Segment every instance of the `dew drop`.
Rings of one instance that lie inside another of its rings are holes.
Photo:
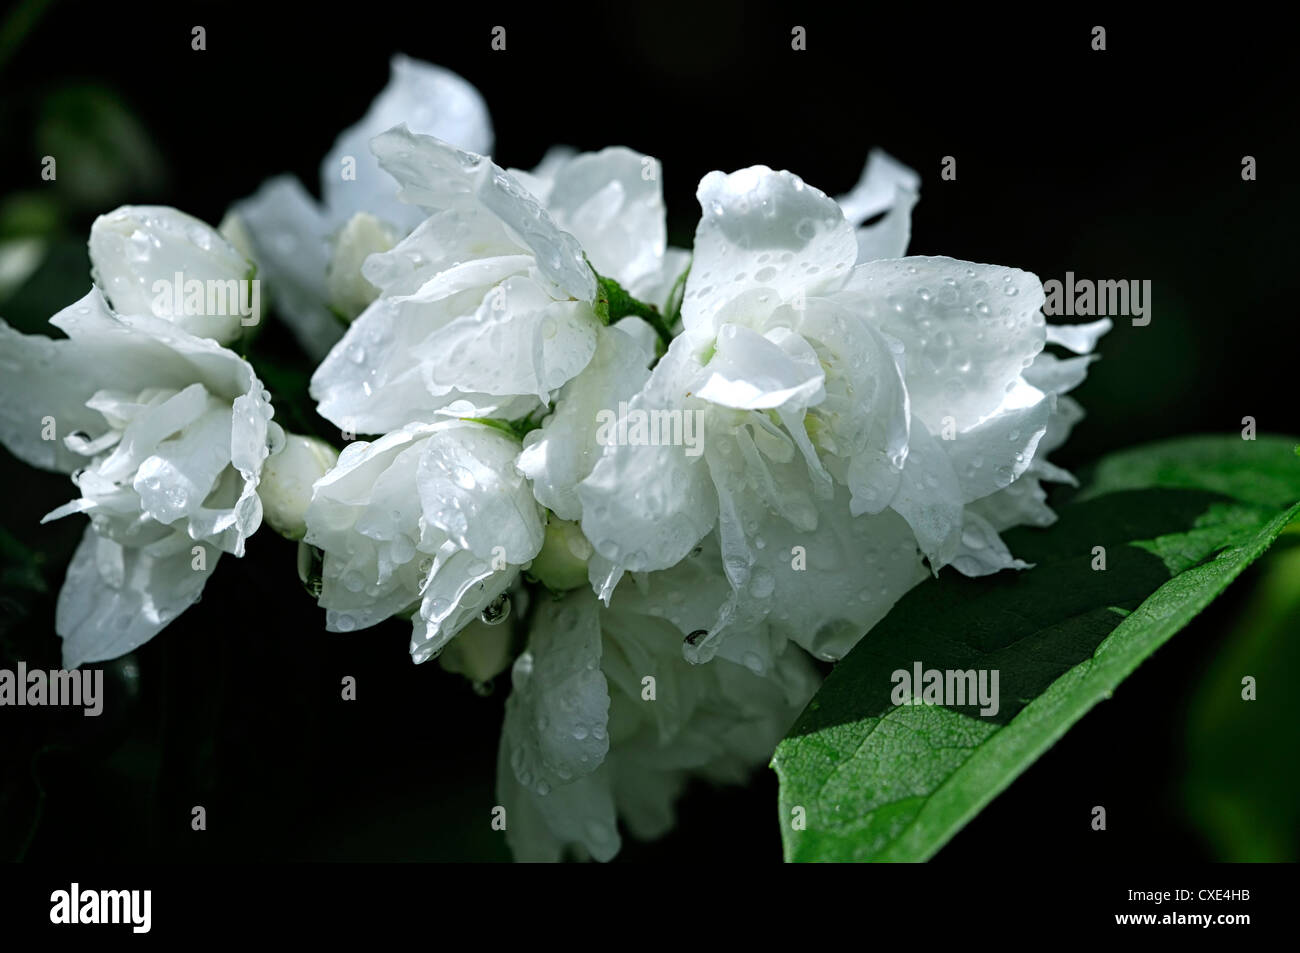
[[[499,595],[486,607],[481,611],[480,618],[485,625],[498,625],[509,617],[511,610],[511,601],[508,593],[503,592]]]

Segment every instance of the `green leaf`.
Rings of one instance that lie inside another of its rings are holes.
[[[779,747],[772,762],[780,781],[780,818],[786,859],[801,861],[923,860],[930,857],[1097,702],[1109,697],[1124,678],[1206,606],[1300,514],[1300,463],[1291,450],[1295,440],[1209,437],[1154,444],[1104,459],[1083,491],[1059,510],[1060,520],[1049,529],[1016,529],[1003,534],[1013,554],[1036,564],[1034,569],[970,580],[948,570],[914,590],[839,664]],[[918,661],[924,669],[998,671],[1000,704],[997,713],[981,717],[978,705],[895,705],[892,699],[895,670],[912,671]],[[1093,570],[1097,546],[1105,548],[1106,570]]]

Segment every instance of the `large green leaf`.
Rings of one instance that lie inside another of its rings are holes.
[[[1291,439],[1226,437],[1177,440],[1132,450],[1103,460],[1051,529],[1016,529],[1003,535],[1014,554],[1035,564],[1031,570],[971,580],[949,571],[915,589],[837,666],[776,752],[772,763],[780,778],[780,816],[787,860],[922,860],[931,856],[1084,714],[1221,592],[1300,512],[1300,464]],[[1000,709],[981,717],[978,705],[894,705],[895,670],[911,671],[918,661],[925,669],[998,671]],[[1098,546],[1105,548],[1105,570],[1093,569]]]

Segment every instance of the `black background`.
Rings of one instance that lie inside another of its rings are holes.
[[[39,189],[40,149],[32,132],[47,94],[64,83],[91,82],[110,89],[141,118],[168,170],[126,199],[174,205],[212,222],[272,173],[291,171],[315,190],[319,159],[387,81],[389,55],[400,51],[456,70],[482,92],[492,113],[499,164],[528,168],[555,142],[587,149],[622,143],[662,159],[672,240],[688,246],[697,212],[693,189],[704,172],[760,163],[793,170],[833,195],[854,185],[869,147],[880,145],[923,175],[910,252],[1014,265],[1041,275],[1152,280],[1154,311],[1150,327],[1117,326],[1079,396],[1090,415],[1055,460],[1075,468],[1107,451],[1177,434],[1236,431],[1250,414],[1263,432],[1295,432],[1296,274],[1295,80],[1281,25],[1254,8],[1250,20],[1009,10],[956,14],[926,7],[882,13],[866,6],[631,3],[591,10],[493,5],[265,4],[55,4],[0,72],[3,183],[7,191]],[[5,714],[0,855],[40,859],[504,859],[506,852],[488,824],[504,687],[480,699],[460,677],[408,662],[405,623],[333,636],[293,577],[294,546],[264,530],[244,560],[223,559],[199,606],[115,669],[118,700],[100,720],[27,711]],[[1177,800],[1188,688],[1217,652],[1249,581],[1243,580],[1071,732],[939,854],[940,862],[981,863],[991,852],[1027,861],[1212,859]],[[627,841],[619,860],[780,859],[773,774],[759,770],[749,790],[691,789],[674,834],[652,845]],[[69,497],[63,479],[36,475],[4,456],[5,529],[53,555],[44,570],[55,587],[81,526],[76,518],[38,528],[38,516]],[[20,630],[46,666],[57,664],[51,596],[36,601]],[[1093,804],[1109,806],[1108,835],[1088,829]],[[209,832],[190,832],[191,805],[208,807]],[[342,676],[358,678],[358,702],[339,701]],[[1092,25],[1107,26],[1108,50],[1090,50]],[[1241,181],[1242,156],[1257,157],[1259,181]],[[791,51],[790,28],[807,27],[807,51]],[[507,51],[490,50],[492,26],[507,27]],[[956,157],[957,181],[939,180],[940,160]],[[207,28],[207,51],[191,50],[190,28]],[[84,237],[94,211],[65,225]],[[85,293],[85,284],[66,288],[65,304]]]

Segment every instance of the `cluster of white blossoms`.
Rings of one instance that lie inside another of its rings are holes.
[[[697,191],[702,213],[691,252],[668,247],[659,162],[622,147],[582,154],[556,149],[531,173],[491,162],[491,125],[479,94],[453,73],[398,57],[389,87],[324,160],[321,203],[283,177],[234,207],[219,233],[168,209],[122,209],[97,223],[90,242],[97,288],[52,320],[70,339],[56,342],[1,329],[0,438],[25,461],[75,471],[81,498],[50,515],[85,511],[92,519],[59,601],[58,625],[70,664],[112,657],[139,645],[195,600],[220,550],[238,555],[262,518],[301,543],[301,571],[334,633],[365,629],[396,616],[411,621],[410,653],[483,683],[511,669],[497,780],[507,839],[519,859],[613,858],[623,829],[647,839],[670,828],[674,801],[691,777],[741,783],[770,753],[819,684],[813,660],[841,659],[909,588],[946,566],[970,576],[1023,567],[998,536],[1007,527],[1051,523],[1041,482],[1072,479],[1045,459],[1082,415],[1066,392],[1081,382],[1106,321],[1063,328],[1045,324],[1040,280],[1014,268],[905,255],[919,176],[876,151],[856,188],[836,201],[791,173],[760,166],[705,175]],[[252,367],[227,348],[237,328],[148,311],[147,290],[160,275],[245,280],[250,262],[317,367],[309,387],[320,415],[343,432],[343,451],[278,431]],[[70,432],[55,443],[41,437],[44,414]],[[190,570],[196,547],[213,552],[202,573]]]

